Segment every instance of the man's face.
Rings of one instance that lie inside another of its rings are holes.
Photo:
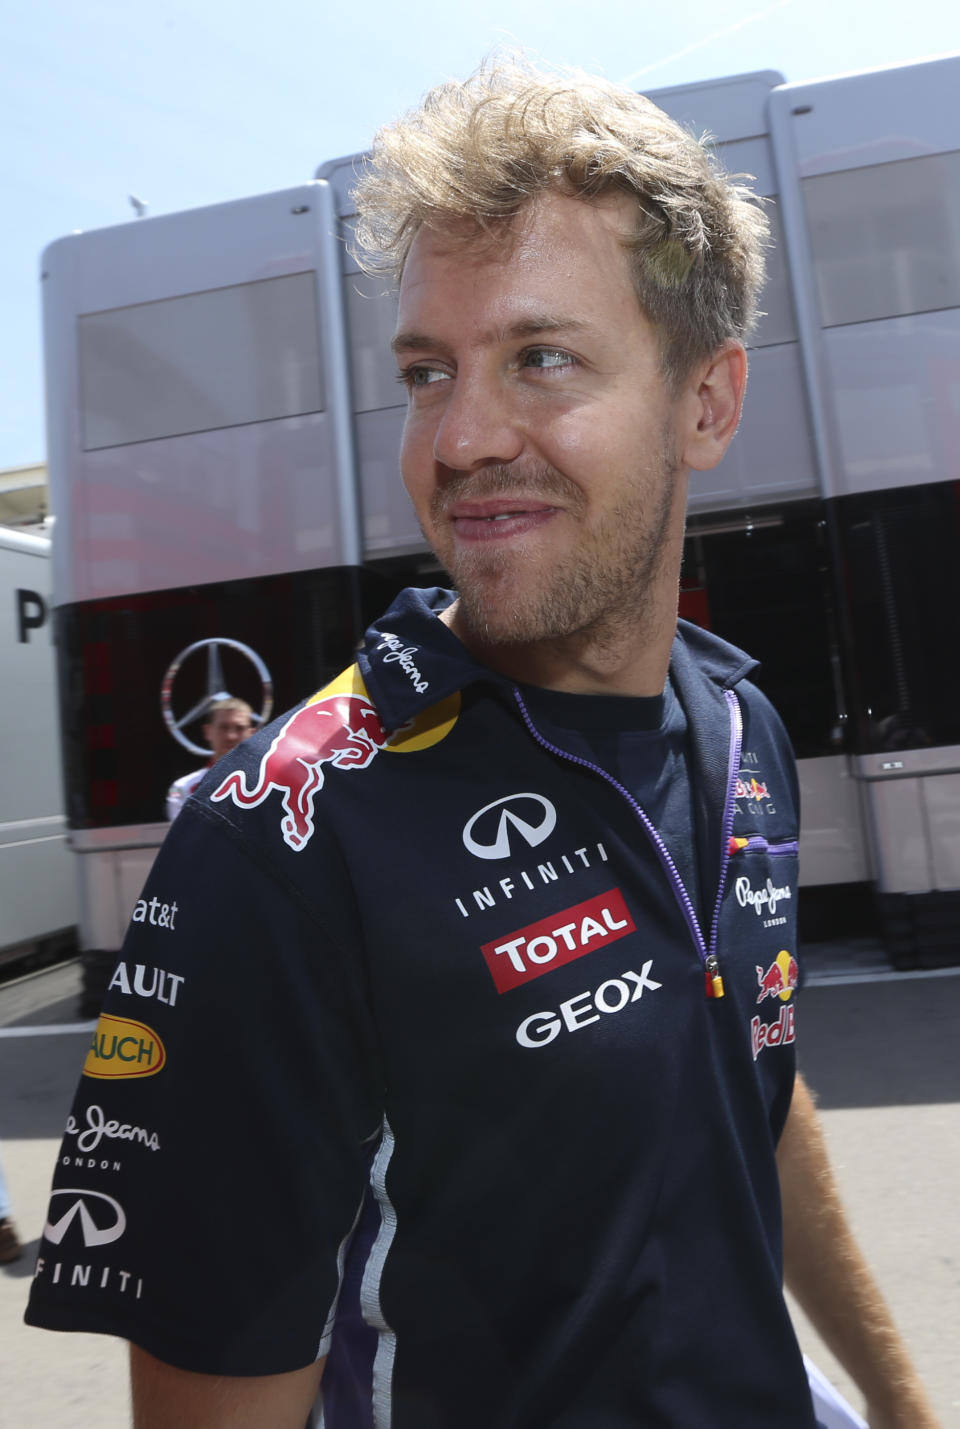
[[[525,643],[606,629],[642,615],[657,579],[677,580],[673,561],[662,559],[669,547],[678,566],[685,496],[682,441],[693,410],[688,399],[668,392],[653,328],[640,309],[621,238],[629,227],[629,200],[616,198],[590,204],[554,193],[532,204],[507,242],[471,241],[421,228],[411,248],[401,286],[395,350],[410,393],[401,453],[402,474],[426,537],[458,587],[462,620],[482,642]]]
[[[238,710],[220,710],[214,712],[212,719],[203,726],[205,736],[213,752],[214,760],[218,760],[252,733],[253,727],[249,716]]]

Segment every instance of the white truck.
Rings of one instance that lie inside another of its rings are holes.
[[[348,252],[355,156],[323,164],[314,181],[292,189],[59,239],[43,255],[50,478],[58,521],[53,560],[72,842],[82,864],[82,942],[109,963],[163,830],[163,790],[192,763],[176,743],[213,692],[260,697],[266,662],[282,710],[346,664],[364,620],[399,584],[440,580],[396,475],[404,399],[388,351],[396,300],[382,282],[362,274]],[[660,92],[652,97],[692,128],[709,131],[727,169],[750,174],[770,202],[775,241],[742,428],[721,467],[693,479],[681,612],[750,649],[795,741],[804,800],[801,927],[808,939],[881,929],[898,967],[955,960],[960,944],[960,668],[954,652],[960,576],[960,55],[928,62],[796,85],[766,71]],[[742,793],[760,818],[776,796],[760,769],[745,768]]]
[[[0,848],[0,966],[21,965],[53,953],[68,952],[74,947],[77,910],[74,861],[67,848],[67,823],[64,811],[60,736],[50,614],[50,539],[0,527]]]

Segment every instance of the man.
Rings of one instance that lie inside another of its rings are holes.
[[[145,891],[162,909],[177,903],[176,929],[135,928],[88,1060],[67,1140],[91,1121],[90,1099],[116,1066],[126,1016],[143,1028],[93,1122],[126,1128],[119,1170],[59,1175],[28,1319],[55,1327],[107,1330],[131,1338],[137,1426],[301,1426],[321,1381],[325,1429],[772,1429],[815,1424],[806,1379],[780,1289],[783,1248],[799,1294],[864,1388],[874,1429],[928,1429],[935,1421],[842,1218],[808,1093],[794,1082],[796,787],[788,743],[740,651],[675,620],[687,474],[720,461],[739,419],[764,223],[748,196],[713,173],[701,148],[643,99],[584,77],[558,79],[508,64],[434,92],[415,115],[381,134],[359,193],[362,243],[401,276],[395,351],[410,398],[400,466],[424,530],[459,592],[407,592],[371,630],[355,667],[235,752],[220,782],[182,814]],[[761,832],[734,801],[742,748],[779,795]],[[787,924],[765,931],[730,892],[739,879],[780,888]]]
[[[213,701],[202,726],[203,736],[213,751],[210,760],[201,768],[179,778],[170,786],[166,798],[166,813],[168,821],[175,819],[186,801],[195,790],[211,767],[250,735],[255,727],[252,709],[246,701],[230,697]]]

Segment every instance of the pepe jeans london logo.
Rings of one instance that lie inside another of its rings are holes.
[[[130,1124],[107,1118],[102,1108],[95,1103],[85,1108],[86,1127],[82,1129],[72,1112],[68,1117],[64,1133],[65,1137],[75,1136],[77,1148],[84,1153],[96,1152],[103,1140],[132,1142],[140,1144],[153,1151],[160,1151],[160,1143],[156,1132]]]
[[[518,839],[532,848],[544,842],[554,830],[556,823],[556,811],[554,805],[542,795],[530,792],[522,792],[503,797],[488,804],[472,816],[463,829],[462,837],[465,848],[475,856],[487,860],[502,859],[510,856]]]
[[[384,632],[379,643],[376,647],[377,652],[386,651],[382,658],[384,664],[397,663],[410,680],[417,694],[426,693],[429,688],[429,681],[424,678],[414,659],[420,648],[414,645],[407,646],[395,635]]]
[[[768,877],[764,886],[758,889],[754,889],[749,878],[741,875],[736,881],[735,892],[738,903],[742,907],[751,906],[758,917],[767,913],[771,916],[775,915],[778,903],[792,899],[792,891],[789,885],[780,887],[775,885],[772,880]]]

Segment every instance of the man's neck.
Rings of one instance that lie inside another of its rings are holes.
[[[660,695],[664,690],[676,624],[676,606],[660,612],[651,611],[645,622],[580,632],[568,637],[514,645],[484,643],[463,619],[456,601],[439,616],[477,660],[503,675],[522,682],[569,693],[643,696]]]

